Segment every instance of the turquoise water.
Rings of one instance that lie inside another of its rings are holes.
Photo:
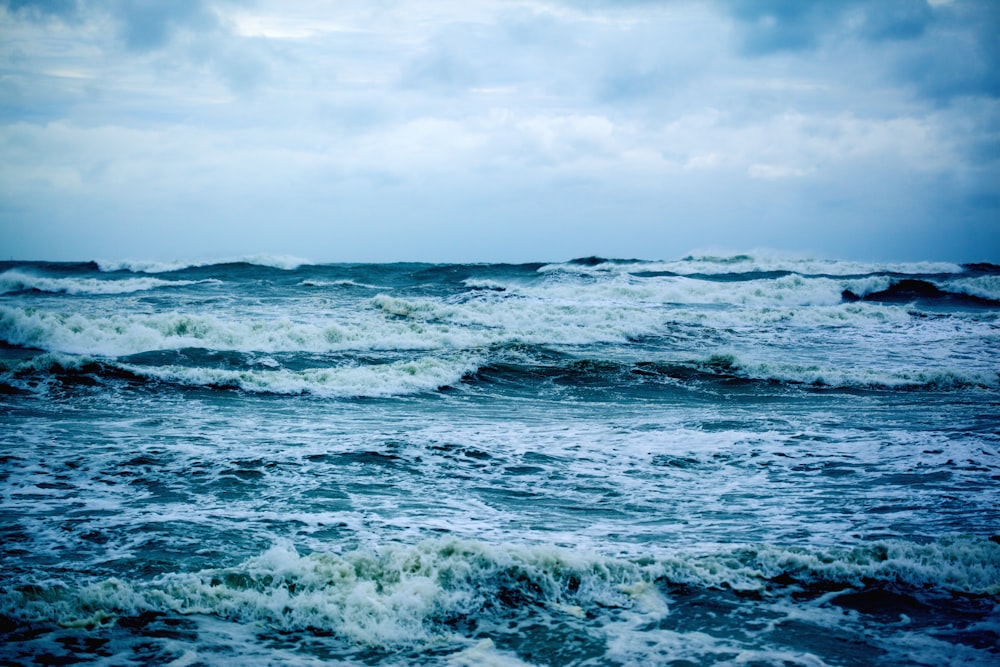
[[[36,664],[721,665],[996,664],[1000,637],[1000,269],[991,265],[870,264],[739,255],[650,262],[585,259],[553,265],[314,265],[266,256],[205,265],[0,263],[0,541],[0,664]]]

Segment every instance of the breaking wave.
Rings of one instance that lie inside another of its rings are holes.
[[[1000,545],[984,538],[946,537],[924,544],[895,540],[876,542],[848,549],[807,549],[757,545],[704,554],[676,554],[630,560],[548,546],[507,546],[452,539],[431,540],[414,545],[393,544],[343,553],[299,553],[294,547],[282,543],[233,567],[161,575],[149,581],[101,580],[82,585],[40,584],[19,587],[0,603],[3,614],[30,622],[50,622],[72,627],[98,627],[147,612],[208,615],[241,622],[254,622],[279,631],[328,632],[356,644],[390,649],[457,637],[453,629],[468,619],[508,618],[533,611],[567,619],[614,618],[624,612],[645,624],[668,616],[673,590],[684,589],[754,592],[772,600],[791,595],[836,598],[888,587],[903,594],[923,597],[994,596],[1000,593]]]

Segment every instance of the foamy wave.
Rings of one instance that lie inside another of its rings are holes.
[[[989,336],[991,322],[915,322],[906,308],[864,303],[842,303],[840,293],[845,287],[868,292],[889,280],[884,278],[838,280],[790,275],[776,280],[748,281],[736,285],[680,278],[643,279],[618,277],[580,286],[556,280],[538,285],[508,285],[505,291],[471,292],[454,299],[378,295],[351,312],[315,312],[303,320],[231,317],[227,314],[187,314],[179,312],[132,313],[124,311],[101,315],[0,305],[0,339],[11,344],[60,352],[118,357],[149,351],[189,348],[244,352],[295,352],[322,353],[376,350],[477,350],[512,344],[548,346],[624,343],[648,336],[674,335],[706,327],[739,331],[778,326],[785,337],[820,326],[828,330],[857,328],[899,331],[892,339],[906,346],[919,344],[929,336]],[[825,374],[819,381],[838,384],[836,368],[753,368],[749,359],[742,369],[754,378],[775,372],[777,379],[811,382],[818,378],[817,369]],[[849,377],[851,383],[881,383],[881,379]],[[887,383],[922,383],[916,375]]]
[[[643,568],[632,563],[545,547],[494,547],[478,542],[432,541],[413,546],[387,545],[376,551],[300,554],[290,546],[276,546],[236,567],[163,576],[147,585],[113,579],[95,583],[77,590],[54,589],[20,592],[16,604],[8,597],[4,612],[33,620],[52,621],[71,626],[101,625],[118,617],[153,611],[211,615],[244,622],[257,622],[286,631],[317,629],[332,632],[359,645],[393,647],[418,644],[454,635],[446,623],[492,609],[537,605],[576,616],[577,610],[630,607],[640,598],[652,598],[659,605],[646,605],[666,612],[666,605],[646,580]]]
[[[135,273],[161,273],[172,272],[190,268],[195,268],[218,265],[242,263],[285,270],[294,270],[313,263],[308,260],[288,255],[273,255],[256,254],[199,261],[183,261],[179,260],[167,261],[141,260],[97,260],[96,262],[101,271],[109,272],[122,271],[127,271]]]
[[[121,368],[137,376],[188,386],[219,387],[237,388],[247,392],[291,395],[304,394],[333,398],[380,397],[401,396],[427,392],[458,384],[466,374],[473,372],[478,366],[473,360],[449,360],[427,357],[420,359],[377,365],[318,368],[299,370],[193,368],[181,366],[159,366],[153,367],[131,364],[116,364]]]
[[[158,350],[200,348],[222,351],[257,352],[299,351],[321,353],[351,350],[428,350],[470,348],[489,344],[499,337],[442,325],[415,324],[410,322],[388,322],[377,312],[359,314],[350,321],[295,322],[288,320],[260,320],[236,321],[206,314],[166,313],[100,316],[0,306],[0,339],[10,344],[59,352],[117,357]]]
[[[165,287],[174,287],[190,285],[205,281],[194,281],[180,280],[172,281],[153,278],[138,278],[114,280],[90,278],[53,278],[13,269],[0,274],[0,294],[29,290],[54,293],[98,295],[107,294],[125,294]]]

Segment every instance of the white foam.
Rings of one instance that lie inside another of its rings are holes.
[[[116,280],[72,277],[58,278],[43,276],[17,269],[13,269],[0,274],[0,294],[28,290],[79,295],[125,294],[150,290],[162,287],[176,287],[190,285],[205,281],[194,281],[180,280],[172,281],[153,278],[137,278]]]

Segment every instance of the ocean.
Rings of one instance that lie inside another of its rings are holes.
[[[755,254],[649,261],[591,258],[534,264],[314,264],[286,257],[246,257],[217,262],[2,262],[0,276],[0,665],[440,665],[445,666],[1000,665],[1000,267],[988,264],[853,262]]]

